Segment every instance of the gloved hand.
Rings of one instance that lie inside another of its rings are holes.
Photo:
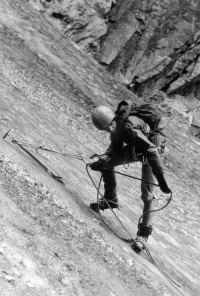
[[[167,183],[163,174],[159,174],[158,176],[157,174],[158,185],[159,183],[160,188],[162,191],[163,192],[166,194],[172,193],[171,192],[171,191],[167,184]]]
[[[102,171],[103,169],[103,160],[99,160],[94,162],[89,165],[90,166],[92,170],[97,171]]]

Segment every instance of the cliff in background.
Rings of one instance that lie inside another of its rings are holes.
[[[110,72],[118,81],[125,85],[133,92],[145,100],[155,100],[164,106],[165,104],[182,113],[184,117],[188,119],[188,132],[199,139],[200,135],[200,66],[200,2],[192,0],[167,0],[163,1],[155,0],[120,0],[116,1],[58,0],[29,0],[33,5],[68,37],[94,58]]]

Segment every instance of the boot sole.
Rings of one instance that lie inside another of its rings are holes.
[[[104,207],[100,205],[99,204],[99,208],[97,205],[93,206],[94,205],[90,204],[90,208],[94,211],[98,213],[99,210],[103,211],[107,209],[110,209],[111,206],[111,209],[119,209],[119,206],[117,205],[113,205],[115,206],[111,205],[113,206],[110,205],[110,208],[107,204],[106,207]]]

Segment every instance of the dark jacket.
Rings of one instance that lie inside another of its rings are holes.
[[[158,150],[154,144],[148,140],[147,136],[150,130],[149,126],[141,119],[136,116],[129,116],[125,123],[124,123],[122,127],[116,122],[115,118],[112,123],[114,130],[111,134],[111,143],[107,150],[105,154],[111,157],[116,154],[119,150],[123,148],[124,144],[126,144],[131,147],[135,147],[136,154],[140,154],[140,153],[144,154],[147,158],[148,162],[152,168],[154,175],[157,176],[160,174],[163,174],[163,168],[161,159]]]

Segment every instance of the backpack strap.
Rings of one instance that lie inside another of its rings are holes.
[[[130,100],[126,100],[126,101],[128,105],[125,113],[124,116],[122,124],[124,124],[124,123],[127,119],[131,112],[132,106],[133,106],[133,102]]]
[[[120,102],[115,113],[116,115],[116,119],[117,117],[120,121],[119,120],[121,127],[127,119],[131,112],[132,106],[133,106],[133,102],[130,100],[125,100]]]

